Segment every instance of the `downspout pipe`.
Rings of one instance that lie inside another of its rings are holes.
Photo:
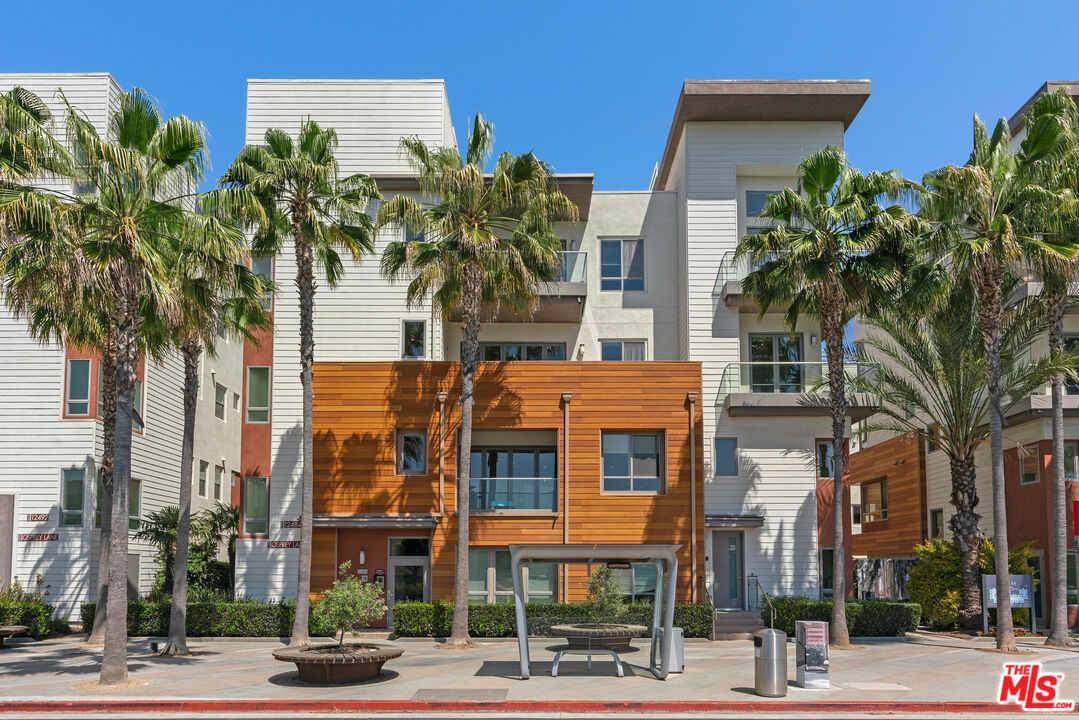
[[[690,551],[691,561],[691,602],[695,604],[698,602],[697,555],[697,516],[696,477],[695,416],[698,393],[691,392],[686,395],[689,410],[690,460],[690,507],[691,529]]]
[[[439,516],[444,516],[445,463],[445,450],[444,446],[445,434],[445,409],[447,398],[447,392],[439,392],[437,396],[439,404],[439,474],[438,497],[438,512]]]

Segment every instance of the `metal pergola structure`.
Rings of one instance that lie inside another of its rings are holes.
[[[527,618],[525,613],[523,565],[533,563],[579,563],[604,564],[612,562],[623,563],[647,563],[655,565],[657,573],[653,620],[651,631],[650,670],[658,679],[665,680],[670,672],[673,644],[673,621],[678,562],[677,551],[683,546],[669,544],[512,544],[509,547],[514,590],[516,618],[522,680],[530,678],[530,665]]]

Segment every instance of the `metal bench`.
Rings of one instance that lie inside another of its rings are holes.
[[[26,633],[28,629],[26,626],[20,626],[14,625],[12,626],[0,626],[0,649],[5,648],[5,639]]]

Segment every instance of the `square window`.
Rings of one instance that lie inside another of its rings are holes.
[[[425,357],[425,329],[426,325],[425,321],[409,321],[407,320],[403,322],[403,344],[402,357],[405,359],[417,359]]]
[[[715,467],[714,474],[717,476],[734,476],[738,475],[737,455],[737,438],[727,438],[717,437],[714,439],[715,455]]]
[[[225,420],[226,388],[219,384],[215,384],[215,417],[221,420]]]
[[[270,393],[270,366],[250,366],[247,372],[247,403],[246,422],[251,423],[269,423]]]
[[[622,344],[620,341],[607,341],[601,343],[601,360],[606,361],[620,361],[623,359]]]
[[[426,473],[426,433],[414,431],[397,431],[397,473],[402,475]]]
[[[61,526],[81,526],[83,521],[84,476],[86,471],[81,468],[63,469],[62,476],[61,501]]]
[[[75,416],[89,416],[90,384],[90,359],[73,359],[68,361],[66,386],[67,386],[65,414]]]
[[[644,255],[643,240],[635,238],[633,239],[613,239],[601,240],[600,254],[601,276],[601,290],[644,291]]]
[[[243,504],[244,512],[244,533],[251,535],[267,534],[268,520],[268,510],[267,477],[244,477],[244,496]]]
[[[1037,483],[1039,480],[1039,470],[1040,458],[1037,446],[1027,446],[1020,449],[1021,481],[1022,485]]]
[[[759,191],[755,190],[745,191],[745,214],[747,218],[758,218],[765,206],[770,195],[778,194],[781,191],[775,190]]]
[[[609,492],[648,492],[657,493],[662,490],[662,478],[660,456],[661,441],[659,434],[638,434],[604,433],[602,437],[602,466],[603,470],[602,489]]]

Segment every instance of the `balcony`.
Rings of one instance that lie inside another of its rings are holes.
[[[752,263],[748,256],[736,257],[734,252],[727,252],[722,256],[711,296],[721,298],[726,306],[730,308],[737,308],[744,312],[757,312],[758,308],[751,299],[744,297],[742,285],[743,280],[749,273],[758,269],[763,264],[773,258],[769,257]],[[780,307],[772,310],[780,311]]]
[[[474,478],[470,479],[470,509],[477,512],[490,511],[528,511],[557,512],[557,478],[551,477]]]
[[[722,404],[730,416],[826,416],[830,414],[827,386],[827,362],[739,362],[728,364],[721,378],[716,404]],[[847,392],[848,416],[854,420],[861,420],[873,414],[880,406],[880,397],[874,394]],[[846,363],[844,367],[848,378],[863,377],[876,372],[878,363]]]
[[[560,270],[555,280],[539,284],[539,303],[529,320],[533,322],[548,323],[579,323],[583,315],[584,302],[587,296],[587,251],[561,251],[560,256]],[[525,319],[506,308],[499,308],[496,313],[484,312],[483,321],[498,323],[523,323]],[[460,321],[460,311],[454,311],[451,315],[451,321]]]

